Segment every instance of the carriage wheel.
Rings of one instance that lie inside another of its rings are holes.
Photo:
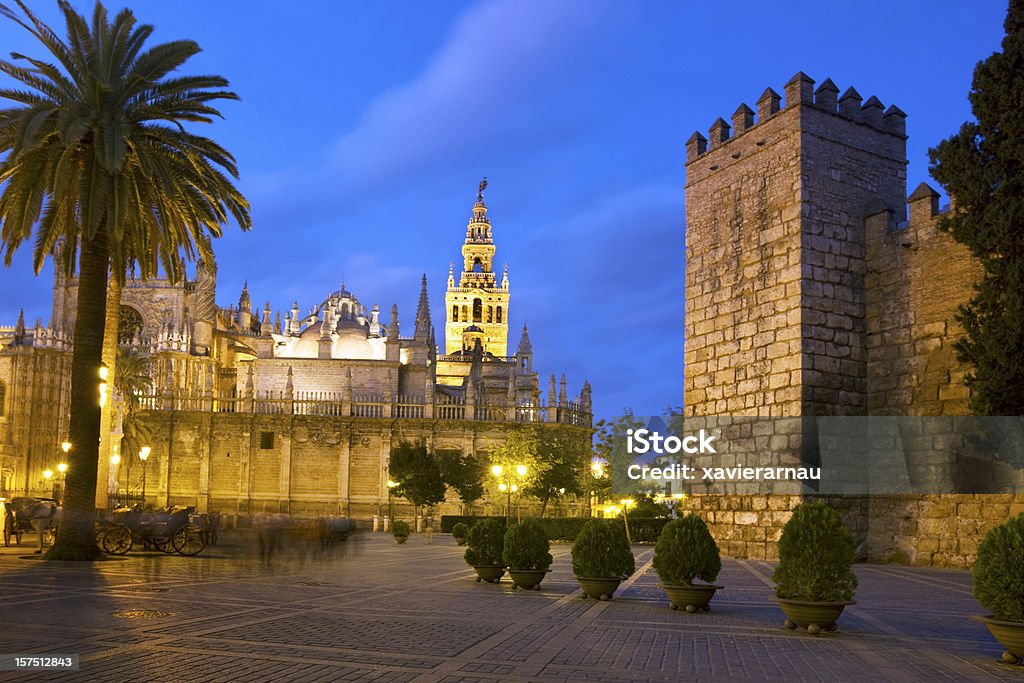
[[[151,539],[157,550],[167,554],[172,554],[176,551],[173,544],[173,535],[167,536],[153,536]]]
[[[102,544],[102,548],[107,554],[123,555],[130,551],[133,546],[133,540],[131,532],[125,527],[111,529],[103,534]]]
[[[191,525],[186,525],[178,530],[172,538],[176,552],[186,556],[194,556],[203,550],[206,545],[205,533],[198,527]]]

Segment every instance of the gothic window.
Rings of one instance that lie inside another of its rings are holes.
[[[459,320],[459,307],[456,305],[452,307],[452,318],[453,322],[458,322]]]
[[[479,273],[483,272],[483,269],[481,260],[479,257],[474,260],[473,267],[473,273]]]
[[[482,299],[476,298],[473,303],[473,322],[482,322]]]
[[[118,344],[128,344],[141,334],[143,326],[143,320],[141,315],[137,309],[127,305],[121,305],[119,315]]]
[[[493,322],[493,308],[492,306],[488,306],[487,311],[487,320],[488,324]]]
[[[498,305],[496,313],[496,322],[500,324],[503,323],[503,314],[502,307]]]

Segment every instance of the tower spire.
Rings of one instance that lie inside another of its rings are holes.
[[[445,301],[446,318],[445,335],[446,354],[457,353],[463,349],[463,333],[468,326],[475,325],[483,331],[483,351],[498,357],[506,357],[508,348],[508,311],[509,293],[507,274],[499,283],[494,268],[495,246],[483,194],[489,183],[485,177],[479,184],[472,216],[468,222],[464,242],[462,246],[463,268],[457,281],[450,266]]]
[[[415,321],[414,340],[421,342],[428,342],[431,325],[426,274],[424,273],[422,279],[420,296]]]

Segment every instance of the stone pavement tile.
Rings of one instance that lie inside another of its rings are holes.
[[[692,615],[670,609],[650,565],[651,547],[636,548],[637,564],[649,570],[631,579],[610,603],[580,599],[565,544],[553,547],[556,563],[539,591],[514,591],[508,579],[497,585],[476,583],[450,538],[439,535],[431,547],[414,540],[402,547],[380,534],[346,550],[316,555],[295,548],[262,563],[243,542],[223,547],[203,559],[131,553],[120,560],[89,565],[47,563],[0,551],[0,595],[6,595],[0,651],[76,652],[82,655],[81,672],[11,675],[12,680],[155,681],[460,681],[537,681],[820,680],[1021,680],[1024,670],[997,663],[1000,649],[981,625],[967,618],[981,611],[971,596],[968,573],[858,564],[858,601],[840,620],[840,633],[818,637],[786,631],[770,585],[772,563],[725,560],[712,612]]]

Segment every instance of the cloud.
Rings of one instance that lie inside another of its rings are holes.
[[[580,0],[494,0],[473,6],[457,22],[446,44],[415,81],[384,93],[371,103],[358,126],[336,142],[332,153],[347,182],[373,183],[394,174],[411,173],[428,162],[470,152],[497,138],[507,145],[511,139],[528,135],[535,126],[558,125],[550,116],[530,117],[530,110],[538,100],[575,76],[579,52],[573,49],[599,23],[602,15],[597,4]]]

